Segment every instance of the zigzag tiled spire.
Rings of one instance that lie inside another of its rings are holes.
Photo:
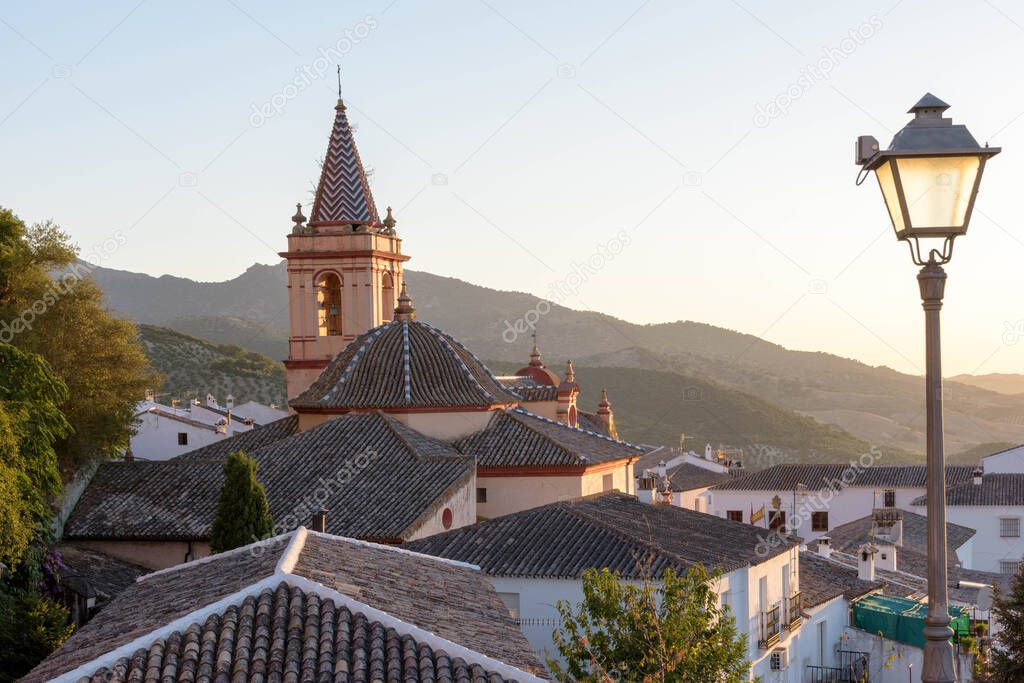
[[[309,223],[311,227],[358,224],[379,228],[381,224],[369,185],[355,144],[343,101],[339,98],[336,108],[336,115]]]

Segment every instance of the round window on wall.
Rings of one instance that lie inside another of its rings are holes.
[[[453,521],[453,513],[451,508],[444,508],[442,515],[442,521],[443,527],[447,530],[451,528]]]

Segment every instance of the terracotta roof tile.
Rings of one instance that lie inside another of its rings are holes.
[[[249,453],[261,447],[293,435],[298,431],[298,415],[293,415],[259,426],[178,456],[175,460],[194,461],[202,460],[211,461],[224,461],[231,452],[242,450]]]
[[[783,464],[736,478],[716,486],[714,490],[763,490],[786,491],[795,490],[798,484],[803,484],[810,490],[821,490],[845,482],[846,486],[874,488],[888,487],[893,488],[916,488],[925,486],[925,465],[904,465],[859,467],[842,464]],[[957,466],[946,467],[947,484],[953,485],[970,479],[974,466]]]
[[[1001,474],[985,474],[980,484],[975,485],[971,477],[960,483],[947,481],[946,500],[947,505],[964,506],[1024,506],[1024,473],[1003,473]],[[922,506],[927,505],[927,496],[922,496],[912,501],[911,505]]]
[[[303,531],[148,575],[128,589],[27,676],[25,681],[44,681],[81,667],[88,672],[82,680],[222,680],[372,680],[434,681],[443,680],[504,681],[508,679],[484,665],[489,661],[524,672],[541,673],[542,665],[491,586],[473,569],[391,548]],[[124,647],[123,656],[107,654]]]

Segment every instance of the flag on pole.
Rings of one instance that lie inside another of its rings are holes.
[[[752,506],[751,511],[750,523],[753,525],[764,520],[765,514],[765,507],[763,504],[758,511],[754,511]]]

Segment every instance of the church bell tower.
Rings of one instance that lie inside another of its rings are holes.
[[[403,263],[410,257],[403,255],[390,207],[384,220],[380,219],[354,140],[343,100],[339,97],[326,155],[308,224],[298,204],[286,251],[279,254],[287,260],[290,319],[289,354],[285,361],[288,399],[294,398],[314,381],[332,358],[357,336],[392,319],[403,282]]]

